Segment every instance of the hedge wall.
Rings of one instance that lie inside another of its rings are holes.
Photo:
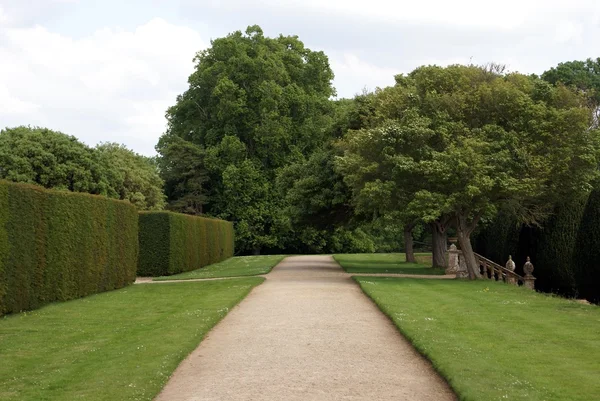
[[[584,211],[576,242],[573,261],[578,292],[580,297],[595,303],[600,304],[600,190],[596,190],[591,193]]]
[[[104,291],[120,288],[132,283],[135,279],[138,254],[138,237],[137,212],[134,206],[126,202],[86,194],[47,190],[37,186],[0,181],[0,315],[35,308],[50,302],[68,300]]]
[[[533,274],[536,278],[536,290],[555,293],[565,296],[585,298],[596,303],[600,303],[600,228],[600,191],[596,190],[589,196],[571,200],[564,204],[557,206],[552,216],[539,227],[523,226],[515,230],[508,227],[516,227],[515,220],[507,216],[500,216],[477,235],[475,251],[499,263],[504,264],[508,254],[512,254],[517,266],[517,273],[522,274],[522,267],[527,256],[531,257],[535,269]]]
[[[140,254],[138,268],[138,276],[153,276],[170,275],[197,269],[224,260],[234,255],[234,235],[233,224],[227,221],[169,212],[140,212],[139,217],[139,240]]]

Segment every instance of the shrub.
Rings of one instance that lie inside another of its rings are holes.
[[[135,279],[138,251],[138,239],[137,212],[134,206],[126,202],[86,194],[48,190],[37,186],[0,181],[0,314],[16,312],[33,309],[53,301],[63,301],[123,287],[132,283]]]
[[[504,265],[508,259],[509,254],[515,259],[517,254],[519,235],[522,226],[516,223],[516,219],[505,213],[500,213],[490,224],[481,230],[474,241],[476,251],[494,262]]]
[[[517,273],[523,274],[522,268],[527,256],[530,256],[535,268],[533,273],[536,278],[536,289],[547,292],[551,292],[570,297],[581,296],[600,303],[600,262],[600,229],[600,192],[596,191],[590,195],[572,199],[556,207],[553,214],[539,227],[522,226],[516,229],[515,219],[507,215],[501,215],[479,233],[476,243],[476,251],[500,264],[505,263],[508,254],[512,254],[517,267]]]
[[[530,254],[535,263],[536,288],[543,291],[557,293],[567,296],[572,297],[577,295],[577,286],[575,280],[575,267],[573,260],[578,233],[587,200],[587,196],[569,201],[557,207],[554,214],[544,223],[542,228],[537,230],[537,243],[535,254]],[[527,255],[523,255],[522,263]]]
[[[169,212],[140,212],[139,217],[139,239],[140,255],[138,267],[138,275],[151,276],[170,275],[197,269],[223,260],[233,256],[234,250],[233,242],[234,238],[233,225],[228,221]]]
[[[584,211],[582,221],[580,225],[573,257],[573,262],[575,270],[575,277],[580,297],[585,298],[592,302],[600,304],[600,190],[597,189],[591,193]]]

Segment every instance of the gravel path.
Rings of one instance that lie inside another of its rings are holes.
[[[256,288],[213,329],[195,351],[182,362],[156,400],[160,401],[235,400],[388,400],[436,401],[457,400],[448,386],[434,371],[428,362],[421,357],[351,279],[330,256],[299,256],[287,258],[274,268],[263,284]]]

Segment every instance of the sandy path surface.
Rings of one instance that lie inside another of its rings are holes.
[[[268,274],[266,282],[256,288],[211,331],[201,344],[178,368],[156,400],[162,401],[235,400],[390,400],[436,401],[457,400],[448,386],[400,334],[393,325],[361,291],[358,287],[330,256],[300,256],[286,258]]]
[[[192,282],[201,281],[208,281],[255,277],[262,277],[267,278],[267,274],[263,275],[243,276],[218,277],[214,278],[204,278],[181,280],[165,280],[153,281],[153,277],[137,277],[134,284],[147,284],[170,283]],[[352,273],[348,276],[378,277],[401,278],[435,279],[455,279],[457,275],[426,275],[406,274],[384,273]]]

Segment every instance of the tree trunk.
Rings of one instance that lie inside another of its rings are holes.
[[[442,268],[446,268],[447,262],[446,263],[447,238],[445,226],[437,222],[435,222],[430,224],[432,235],[432,261],[433,267]]]
[[[464,257],[470,279],[477,279],[482,278],[479,270],[470,239],[470,235],[473,230],[476,223],[468,224],[465,217],[461,216],[457,216],[457,236],[463,258]]]
[[[413,241],[412,230],[414,227],[414,223],[409,225],[405,225],[404,230],[404,241],[406,257],[406,262],[411,263],[416,263],[413,246]]]

